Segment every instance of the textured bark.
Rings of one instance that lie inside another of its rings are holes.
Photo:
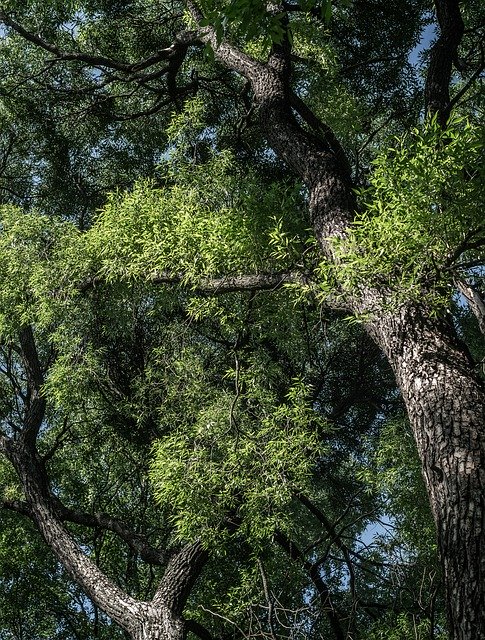
[[[80,585],[96,604],[101,608],[130,634],[138,608],[137,602],[108,579],[105,575],[81,550],[64,527],[51,502],[41,461],[36,454],[25,447],[9,440],[5,444],[5,453],[15,468],[21,481],[35,524],[45,541],[55,554],[68,572]]]
[[[425,315],[420,309],[411,309],[396,317],[382,319],[369,328],[384,350],[393,368],[404,399],[422,463],[423,474],[437,528],[439,549],[443,565],[451,639],[459,640],[477,640],[485,638],[485,393],[483,381],[476,374],[465,350],[445,323]]]
[[[186,630],[184,621],[178,616],[173,615],[169,610],[149,603],[144,603],[141,611],[139,615],[140,620],[134,627],[131,632],[131,636],[133,640],[185,640],[186,636]]]
[[[169,563],[156,596],[152,602],[138,601],[114,584],[83,552],[62,524],[62,510],[50,495],[42,462],[38,455],[23,444],[2,437],[0,444],[2,450],[15,467],[23,486],[28,502],[24,503],[5,505],[31,517],[45,541],[71,576],[83,589],[88,596],[135,640],[184,640],[186,633],[185,623],[181,615],[187,597],[207,558],[207,554],[198,543],[184,547]]]
[[[484,521],[485,459],[485,388],[452,328],[411,303],[400,311],[369,322],[368,330],[389,359],[402,392],[416,440],[431,506],[437,526],[439,546],[444,570],[451,635],[453,640],[483,640],[485,636],[485,526]],[[309,210],[316,237],[325,256],[333,258],[329,237],[344,237],[356,206],[346,160],[332,132],[320,122],[290,90],[289,79],[291,69],[286,44],[275,48],[267,63],[258,62],[226,42],[218,43],[214,31],[206,26],[150,58],[133,65],[97,57],[62,52],[26,31],[0,10],[0,19],[29,41],[55,55],[57,60],[78,60],[132,74],[149,67],[155,61],[167,60],[167,73],[177,71],[187,47],[197,36],[212,45],[219,62],[248,79],[269,145],[306,184],[309,194]],[[35,439],[42,422],[45,406],[41,391],[42,375],[31,330],[27,328],[21,334],[21,349],[29,386],[29,396],[26,403],[24,436],[16,442],[1,438],[0,445],[15,467],[24,487],[27,501],[25,510],[60,561],[96,604],[117,622],[135,640],[184,640],[187,631],[181,613],[194,582],[206,560],[206,554],[197,543],[184,548],[170,561],[153,602],[140,602],[123,592],[85,555],[64,526],[62,510],[50,494],[43,465],[35,450]],[[445,124],[449,116],[450,102],[449,90],[451,71],[464,30],[458,0],[435,0],[440,35],[432,50],[425,90],[426,109]],[[347,297],[348,308],[357,313],[385,305],[384,293],[363,287]],[[243,287],[250,291],[255,282],[223,280],[216,283],[216,288]],[[293,108],[316,132],[305,131],[293,116]],[[202,14],[190,0],[188,6],[195,21],[201,23]],[[112,531],[120,525],[111,521]],[[338,636],[338,619],[333,632]],[[209,287],[215,282],[202,282]],[[320,593],[326,597],[323,585]]]
[[[22,357],[27,382],[23,428],[16,440],[0,435],[0,450],[12,464],[17,473],[25,494],[25,501],[4,501],[3,506],[28,516],[32,519],[47,544],[67,571],[97,606],[105,612],[135,640],[185,640],[186,628],[182,614],[188,595],[209,556],[199,543],[184,545],[169,561],[155,596],[151,602],[138,601],[120,588],[84,553],[64,525],[65,520],[113,531],[134,550],[150,562],[161,565],[165,558],[162,552],[151,547],[143,536],[136,535],[126,524],[106,514],[88,514],[68,509],[51,493],[44,460],[39,456],[36,446],[36,439],[45,415],[46,403],[42,393],[44,376],[31,326],[24,326],[20,332],[19,339],[20,345],[19,352]]]
[[[199,541],[193,544],[188,544],[172,557],[166,569],[163,577],[153,599],[153,603],[161,605],[167,608],[177,615],[181,615],[191,590],[209,556],[207,550],[203,548]]]

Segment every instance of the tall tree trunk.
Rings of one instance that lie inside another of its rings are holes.
[[[431,507],[437,525],[439,549],[443,566],[451,640],[483,640],[485,636],[485,553],[484,493],[485,489],[485,390],[471,360],[457,338],[453,328],[416,305],[409,305],[397,314],[386,314],[368,324],[368,330],[389,359],[404,398],[420,456]],[[249,59],[227,43],[218,44],[213,33],[207,30],[207,40],[211,42],[219,59],[251,81],[262,124],[271,147],[301,178],[309,189],[309,210],[315,234],[325,256],[333,258],[329,237],[343,237],[352,221],[356,207],[347,168],[341,160],[341,149],[334,147],[335,141],[309,133],[296,122],[291,110],[292,101],[288,85],[289,59],[282,47],[276,47],[266,66]],[[371,309],[386,308],[385,293],[363,287],[348,296],[348,308],[357,313]]]
[[[413,308],[402,312],[398,317],[384,318],[369,327],[371,333],[385,352],[394,370],[403,396],[421,460],[424,479],[437,528],[439,549],[443,566],[451,637],[455,640],[484,640],[485,631],[485,389],[466,351],[454,334],[454,330],[444,322],[425,314],[422,309]]]

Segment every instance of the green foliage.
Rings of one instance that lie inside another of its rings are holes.
[[[199,537],[214,551],[184,612],[206,625],[214,637],[271,636],[259,562],[266,568],[278,620],[276,635],[310,640],[333,637],[308,571],[309,564],[323,558],[318,573],[330,587],[337,611],[348,612],[349,636],[370,640],[439,637],[442,625],[434,533],[411,434],[401,419],[395,419],[396,390],[393,376],[362,328],[320,308],[311,287],[254,294],[202,295],[197,287],[208,278],[315,267],[316,250],[305,217],[306,193],[268,149],[244,82],[196,46],[189,48],[177,74],[178,101],[164,101],[173,92],[165,58],[134,84],[105,67],[85,68],[77,61],[52,62],[51,56],[6,28],[0,46],[0,196],[2,202],[0,244],[0,413],[5,433],[14,435],[24,417],[26,378],[17,343],[18,329],[30,322],[45,372],[44,394],[49,408],[38,439],[56,496],[73,509],[117,515],[158,547],[169,549]],[[260,0],[204,0],[206,23],[261,62],[286,36],[294,49],[290,87],[338,135],[352,163],[363,207],[347,240],[333,244],[337,267],[321,266],[322,291],[347,295],[363,286],[387,290],[390,307],[415,299],[448,304],[453,275],[475,259],[484,233],[478,207],[484,193],[480,135],[472,120],[454,120],[444,133],[431,121],[403,135],[420,116],[418,73],[407,62],[428,18],[428,2],[303,2],[284,19]],[[0,523],[0,638],[118,638],[122,635],[101,615],[94,630],[94,609],[45,548],[31,525],[16,514],[3,511]],[[156,0],[102,0],[74,1],[5,0],[2,7],[27,28],[65,50],[94,52],[126,62],[141,60],[171,46],[175,34],[192,25],[182,5]],[[123,588],[144,601],[152,598],[156,573],[112,533],[68,525],[85,552]],[[468,314],[454,305],[452,312],[478,359],[484,347]],[[475,39],[481,11],[475,2],[463,7],[469,49],[479,63]],[[0,485],[5,501],[23,498],[11,466],[0,464]],[[290,534],[307,564],[293,563],[275,543],[275,531]],[[396,534],[361,543],[378,517],[390,518]],[[337,530],[337,536],[293,497],[302,489]],[[482,98],[468,95],[459,111],[477,116]],[[174,277],[181,286],[153,285],[156,273]],[[361,602],[375,602],[391,611],[369,615]],[[466,86],[471,70],[453,87],[455,92]],[[343,547],[355,560],[351,577]],[[398,136],[389,150],[389,135]]]
[[[78,234],[74,226],[36,213],[24,213],[11,206],[2,206],[0,212],[0,335],[10,337],[16,333],[21,326],[37,320],[48,312],[49,300],[52,296],[54,283],[61,288],[69,278],[69,261],[65,250],[71,246]],[[63,274],[58,270],[67,268]]]
[[[421,467],[411,429],[404,417],[400,416],[387,422],[381,431],[378,446],[374,451],[372,464],[359,472],[359,476],[370,490],[375,490],[385,497],[386,505],[386,513],[396,524],[394,544],[396,548],[400,546],[408,549],[407,553],[429,554],[432,558],[436,550],[436,528],[431,514],[421,471]]]
[[[236,400],[228,395],[216,398],[217,403],[200,409],[193,424],[184,425],[154,445],[154,459],[150,474],[157,500],[162,505],[170,505],[180,539],[201,539],[211,546],[223,539],[236,526],[237,533],[254,543],[271,537],[275,529],[286,530],[290,527],[291,515],[290,507],[294,493],[307,487],[311,477],[312,461],[318,449],[314,428],[316,422],[321,420],[308,403],[306,388],[300,380],[289,389],[286,403],[260,408],[257,417],[257,407],[249,390],[238,402],[248,404],[247,410],[236,408]],[[245,380],[249,388],[252,380]]]
[[[280,261],[269,260],[267,247],[275,216],[284,217],[294,233],[303,232],[293,214],[299,200],[297,190],[285,185],[262,186],[254,175],[246,175],[243,183],[229,153],[219,155],[202,165],[177,167],[177,175],[168,174],[166,188],[156,188],[151,182],[139,182],[131,193],[113,194],[98,216],[86,239],[88,250],[93,260],[99,264],[99,275],[107,280],[146,278],[160,271],[182,276],[185,283],[196,283],[201,276],[218,276],[260,271],[270,268],[280,269],[288,266],[288,256],[281,257]]]
[[[405,613],[401,613],[395,618],[391,616],[374,624],[369,633],[365,635],[365,640],[427,640],[432,632],[432,636],[437,640],[445,640],[447,635],[444,631],[437,634],[434,630],[432,631],[430,621],[426,619],[422,619],[418,616]]]
[[[427,298],[433,305],[449,303],[454,268],[468,241],[483,238],[483,227],[480,207],[484,194],[483,142],[480,128],[467,120],[456,119],[443,131],[434,119],[396,142],[396,146],[375,159],[369,187],[361,192],[362,212],[356,218],[346,239],[333,239],[336,268],[322,264],[322,275],[331,281],[335,279],[344,291],[352,291],[361,286],[368,286],[387,290],[390,307],[408,300]]]
[[[272,10],[268,10],[267,4],[261,0],[231,0],[225,3],[218,0],[204,0],[201,4],[205,18],[202,24],[213,26],[219,42],[225,35],[232,34],[247,41],[262,36],[267,44],[275,43],[280,45],[288,32],[284,24],[282,13]],[[332,10],[332,0],[325,0],[321,4],[313,0],[303,0],[299,4],[303,12],[309,12],[318,6],[321,18],[326,22],[330,21]],[[290,26],[289,38],[292,33]]]

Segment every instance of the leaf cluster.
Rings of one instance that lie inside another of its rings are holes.
[[[434,119],[396,142],[396,146],[389,149],[375,159],[369,187],[360,192],[362,211],[357,215],[346,239],[334,239],[333,246],[337,264],[335,277],[344,290],[351,291],[362,286],[372,287],[388,291],[389,305],[394,306],[406,300],[418,300],[424,297],[433,304],[449,304],[454,269],[459,267],[459,260],[464,253],[468,259],[478,257],[484,233],[480,208],[484,193],[483,141],[481,131],[473,122],[457,119],[444,131]],[[322,264],[322,273],[328,273],[327,266]]]

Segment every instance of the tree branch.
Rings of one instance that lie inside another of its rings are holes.
[[[179,285],[187,288],[195,293],[215,295],[238,292],[274,291],[290,283],[307,284],[310,278],[298,272],[286,272],[266,273],[231,276],[225,276],[218,278],[209,278],[203,277],[193,283],[187,281],[187,277],[181,273],[172,273],[165,271],[159,271],[151,274],[147,279],[148,283],[155,285]],[[97,276],[80,284],[78,288],[81,294],[95,288],[105,282],[104,278]]]
[[[207,629],[197,621],[188,619],[190,620],[186,620],[186,630],[198,636],[202,640],[213,640],[213,637]]]
[[[185,545],[182,549],[171,558],[165,571],[163,577],[152,601],[156,606],[165,605],[176,615],[181,615],[186,603],[188,597],[194,584],[201,572],[209,557],[209,553],[198,540],[194,543]]]
[[[156,548],[149,544],[145,536],[135,533],[125,522],[106,513],[100,512],[91,514],[67,508],[56,500],[57,505],[60,513],[61,520],[93,528],[97,528],[111,531],[126,543],[131,550],[139,555],[141,559],[149,564],[156,565],[163,565],[167,559],[167,553]]]
[[[449,87],[450,83],[453,63],[458,57],[458,47],[464,34],[464,26],[459,7],[459,0],[435,0],[435,6],[437,19],[440,29],[440,35],[431,50],[430,61],[425,86],[425,109],[428,114],[432,115],[436,114],[441,125],[445,126],[451,110]]]
[[[34,450],[24,444],[6,440],[3,442],[5,454],[16,470],[26,495],[29,514],[45,541],[71,576],[98,606],[99,606],[125,630],[131,633],[134,624],[133,613],[139,609],[139,603],[113,583],[83,552],[62,524],[56,507],[50,496],[42,463]]]
[[[26,325],[19,331],[20,352],[24,365],[28,384],[24,422],[24,427],[22,431],[22,437],[25,442],[33,443],[36,439],[44,418],[46,406],[45,399],[42,394],[42,387],[44,378],[38,354],[32,329],[30,325]]]
[[[168,47],[159,50],[152,55],[138,62],[128,63],[100,55],[92,55],[81,52],[68,52],[61,49],[28,30],[0,9],[0,21],[12,29],[26,40],[55,56],[55,61],[79,61],[95,67],[103,67],[134,74],[158,63],[172,58],[176,58],[176,64],[180,67],[180,55],[185,53],[189,45],[197,41],[199,34],[195,31],[185,31],[175,36],[175,41]]]
[[[332,602],[330,590],[320,574],[320,568],[307,561],[301,551],[291,539],[281,532],[275,532],[275,540],[293,561],[299,561],[307,572],[315,587],[319,595],[322,606],[328,618],[336,640],[345,640],[345,635],[340,620],[340,618]]]

